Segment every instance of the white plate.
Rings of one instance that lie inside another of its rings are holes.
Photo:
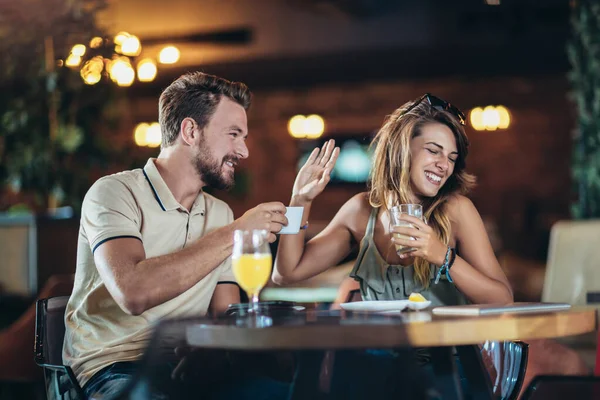
[[[407,308],[414,310],[421,310],[428,307],[431,303],[430,301],[422,302],[415,302],[407,300],[400,300],[396,301],[364,301],[344,303],[340,304],[340,307],[345,310],[352,311],[371,311],[375,312],[394,311],[401,311]]]

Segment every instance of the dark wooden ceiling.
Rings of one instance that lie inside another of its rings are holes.
[[[424,30],[436,30],[433,39],[425,46],[408,46],[311,55],[260,58],[182,68],[165,68],[161,70],[157,80],[151,84],[137,85],[128,89],[142,95],[156,95],[176,77],[189,70],[199,70],[248,83],[254,89],[284,87],[288,88],[301,87],[334,82],[352,82],[372,80],[436,78],[450,76],[464,77],[551,74],[561,74],[569,71],[565,48],[569,35],[569,4],[567,0],[501,0],[501,6],[487,6],[483,0],[446,1],[442,0],[423,0],[433,15],[434,26],[423,26]],[[405,2],[358,0],[295,0],[296,6],[321,7],[325,4],[344,12],[368,18],[378,11],[377,4],[386,12],[403,6]],[[399,27],[398,35],[416,35],[420,32],[408,32]],[[376,8],[370,12],[358,13],[361,7]]]

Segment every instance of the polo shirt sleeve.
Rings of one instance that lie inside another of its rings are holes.
[[[98,180],[90,189],[85,196],[82,206],[81,227],[84,231],[88,239],[92,252],[96,250],[98,246],[110,240],[120,238],[138,238],[141,242],[141,215],[134,197],[130,189],[122,181],[110,176]]]
[[[219,266],[219,277],[218,282],[221,283],[236,282],[235,276],[233,274],[231,262],[231,255]],[[232,209],[227,205],[227,224],[231,224],[234,221]]]

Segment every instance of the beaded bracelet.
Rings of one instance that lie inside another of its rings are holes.
[[[454,262],[456,255],[455,250],[448,246],[444,262],[440,267],[434,283],[437,284],[441,278],[442,274],[445,274],[448,281],[452,283],[453,281],[449,271]]]

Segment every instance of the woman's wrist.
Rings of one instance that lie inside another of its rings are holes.
[[[290,206],[299,206],[304,207],[306,208],[311,206],[312,202],[312,200],[308,200],[304,198],[303,198],[299,195],[292,195],[290,202]]]
[[[444,261],[439,265],[440,267],[438,271],[437,275],[435,279],[435,284],[437,284],[442,276],[445,275],[447,280],[452,283],[453,281],[450,272],[451,263],[453,262],[454,249],[447,245],[446,250],[444,257]]]
[[[444,263],[446,259],[446,256],[448,248],[449,247],[445,246],[438,253],[432,263],[438,266],[442,266]]]

